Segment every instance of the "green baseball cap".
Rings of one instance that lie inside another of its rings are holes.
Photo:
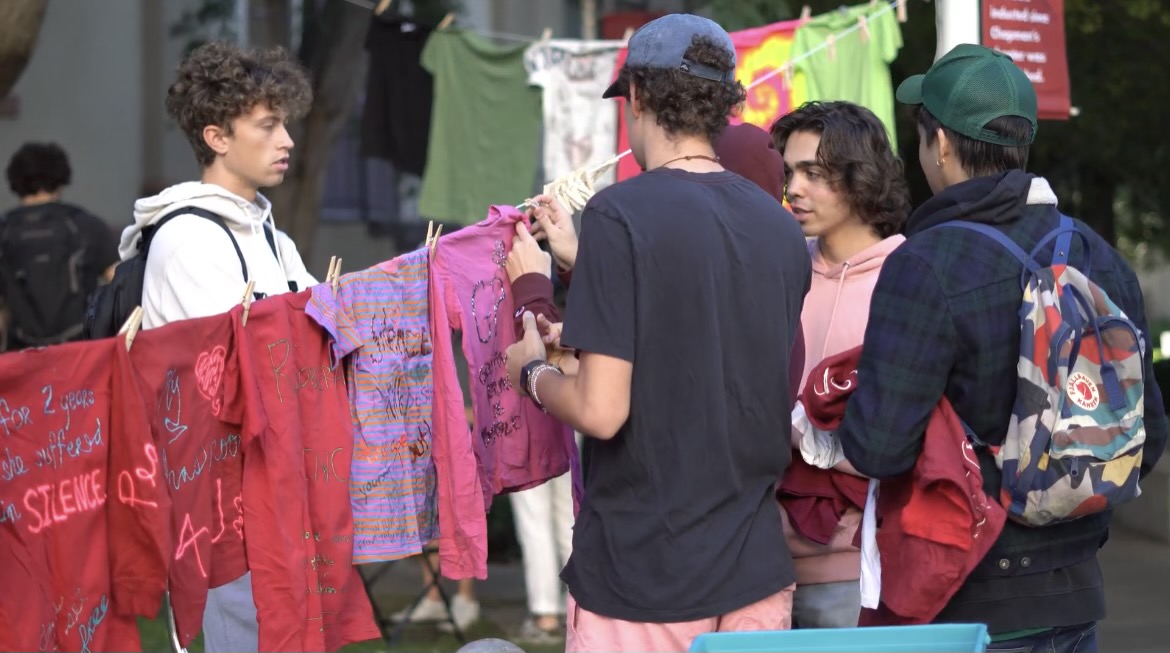
[[[903,104],[924,106],[941,124],[962,135],[981,141],[1004,146],[1027,146],[1034,140],[1037,127],[1037,98],[1035,88],[1024,72],[1007,55],[980,45],[961,44],[951,50],[932,65],[926,73],[910,77],[901,83],[896,92],[896,99]],[[992,120],[1005,116],[1015,116],[1027,119],[1032,124],[1032,136],[1025,141],[1010,139],[999,133],[984,128]]]

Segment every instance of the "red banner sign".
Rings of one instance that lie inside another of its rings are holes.
[[[1070,108],[1070,86],[1065,41],[1064,0],[981,0],[982,44],[1009,55],[1031,80],[1037,91],[1040,119],[1068,120]]]

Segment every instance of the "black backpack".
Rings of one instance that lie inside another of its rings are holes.
[[[135,254],[117,266],[113,279],[106,285],[100,287],[90,296],[85,315],[82,337],[86,339],[95,339],[115,336],[134,310],[142,301],[147,259],[151,242],[159,229],[173,218],[182,215],[195,215],[209,220],[220,226],[230,239],[239,259],[243,278],[246,282],[249,278],[246,262],[235,236],[220,215],[200,208],[187,206],[173,211],[165,215],[155,223],[142,229]],[[271,230],[266,226],[264,230],[271,249],[276,257],[276,244]],[[261,293],[255,293],[255,299],[261,299],[265,295]],[[295,290],[295,284],[290,281],[290,289]]]
[[[96,279],[86,278],[86,244],[76,219],[83,209],[56,203],[17,208],[4,216],[0,228],[0,283],[9,314],[9,339],[21,347],[54,345],[77,339],[81,335],[87,295],[97,283]]]

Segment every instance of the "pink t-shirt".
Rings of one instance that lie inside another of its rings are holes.
[[[577,450],[571,429],[518,395],[507,379],[504,353],[515,342],[511,288],[504,266],[518,222],[525,217],[510,206],[492,206],[486,220],[442,238],[432,260],[430,289],[433,348],[434,401],[432,407],[435,457],[439,480],[440,557],[445,577],[486,577],[486,511],[494,495],[531,488],[577,467]],[[450,331],[462,331],[462,348],[469,365],[474,423],[474,432],[467,432],[463,395],[458,379]]]

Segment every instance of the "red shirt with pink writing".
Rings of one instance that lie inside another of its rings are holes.
[[[0,577],[6,585],[0,595],[0,650],[57,651],[140,650],[136,615],[153,617],[158,613],[165,584],[166,517],[170,508],[143,406],[134,382],[123,339],[111,339],[38,349],[0,356],[0,552]]]
[[[224,394],[225,387],[236,387],[239,373],[231,316],[225,315],[180,321],[137,334],[130,355],[148,413],[154,441],[159,455],[163,485],[171,498],[169,592],[181,645],[188,646],[200,630],[208,591],[243,576],[247,571],[244,544],[242,492],[243,456],[240,425],[221,422],[224,401],[241,401],[240,393]]]
[[[353,530],[349,483],[353,444],[353,429],[343,367],[331,357],[331,338],[304,312],[311,291],[269,298],[252,304],[246,325],[241,324],[242,309],[238,307],[231,313],[239,348],[241,403],[226,407],[229,418],[242,417],[245,451],[244,496],[246,547],[260,629],[259,647],[267,651],[331,651],[350,643],[380,637],[360,576],[351,563]]]

